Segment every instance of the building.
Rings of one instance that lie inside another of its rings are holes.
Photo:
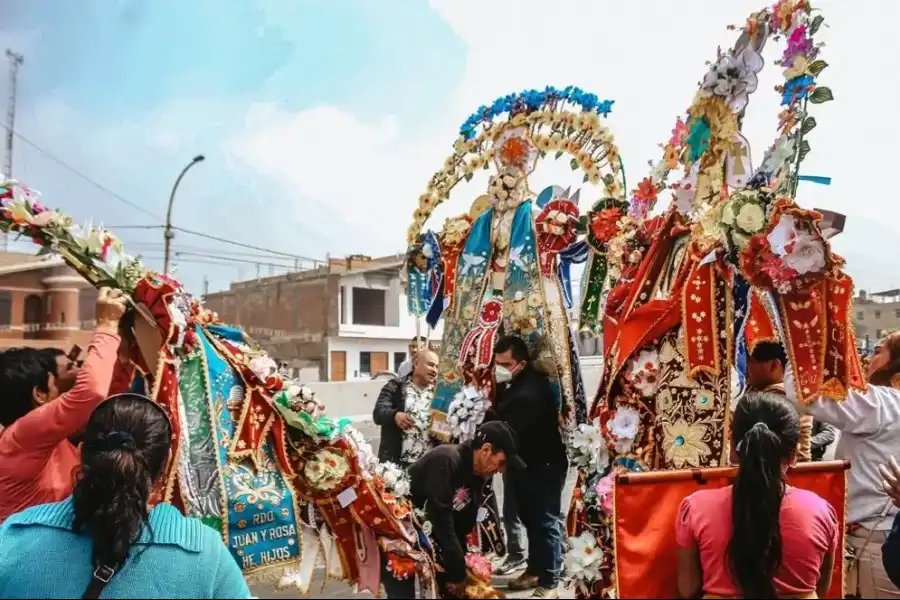
[[[365,256],[355,255],[342,259],[330,259],[314,269],[247,281],[232,283],[227,291],[208,294],[203,298],[206,307],[216,312],[223,322],[242,326],[273,358],[286,365],[288,372],[304,381],[340,381],[370,378],[381,372],[394,372],[407,357],[409,341],[417,334],[415,318],[408,314],[405,285],[400,281],[400,272],[405,260],[403,254],[374,259]],[[441,324],[430,338],[438,342],[442,337]]]
[[[86,349],[94,325],[97,290],[57,257],[40,256],[14,252],[0,252],[0,349],[25,345],[35,347],[56,347],[68,351],[75,343]]]
[[[900,329],[900,288],[876,293],[869,294],[862,289],[854,300],[854,320],[858,344],[861,350],[865,352],[871,351],[880,339],[889,332]]]

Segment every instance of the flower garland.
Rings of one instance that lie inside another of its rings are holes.
[[[474,439],[476,428],[482,423],[491,404],[481,391],[474,387],[468,386],[455,395],[449,406],[447,413],[447,418],[452,430],[453,437],[461,442],[465,442]]]
[[[413,426],[404,432],[400,462],[405,465],[410,465],[414,463],[426,453],[430,447],[431,408],[432,390],[415,390],[410,382],[406,387],[406,413],[412,418]]]
[[[394,498],[406,498],[409,494],[411,489],[409,476],[405,471],[395,464],[388,461],[377,463],[373,473],[380,478],[384,485],[384,490]]]
[[[310,486],[320,491],[327,491],[337,488],[344,480],[350,469],[348,462],[343,456],[327,449],[323,449],[316,453],[304,466],[303,473]]]
[[[622,197],[624,190],[624,175],[618,149],[609,130],[600,123],[600,115],[606,116],[611,111],[612,101],[599,102],[594,94],[587,94],[576,88],[567,88],[561,91],[549,88],[543,92],[531,91],[501,98],[489,107],[483,107],[463,125],[460,136],[454,144],[454,153],[445,161],[443,169],[432,176],[425,191],[419,198],[407,236],[409,243],[413,243],[435,207],[447,199],[453,187],[463,179],[470,180],[478,169],[488,169],[492,160],[527,174],[532,170],[537,159],[553,152],[558,160],[564,153],[571,156],[571,169],[584,171],[584,181],[604,185],[608,197]],[[571,104],[580,108],[580,112],[566,110]],[[506,122],[500,122],[499,117],[507,116]]]

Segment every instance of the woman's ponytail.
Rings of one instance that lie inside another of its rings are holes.
[[[94,568],[108,567],[117,572],[125,562],[133,545],[137,543],[149,521],[148,502],[154,481],[159,475],[168,456],[171,434],[171,426],[164,412],[149,399],[133,394],[123,394],[106,401],[94,412],[85,431],[82,447],[82,469],[73,494],[74,514],[74,530],[85,530],[93,540],[92,564]]]
[[[786,463],[796,449],[800,436],[799,419],[795,409],[779,396],[765,393],[750,393],[740,401],[735,411],[733,433],[739,460],[739,473],[733,486],[732,505],[732,537],[727,548],[731,573],[744,598],[776,598],[774,578],[782,560],[782,542],[780,526],[780,510],[786,487],[784,475]]]

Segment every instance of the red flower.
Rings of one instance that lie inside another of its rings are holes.
[[[618,207],[604,209],[592,215],[590,225],[593,235],[599,243],[605,243],[618,233],[618,222],[623,215],[622,209]]]
[[[519,137],[511,137],[502,144],[500,151],[500,159],[503,164],[521,168],[525,166],[530,153],[530,149],[526,141]]]
[[[502,310],[502,306],[500,302],[496,300],[490,300],[483,305],[481,316],[482,320],[487,323],[493,323],[499,321]]]
[[[639,184],[635,194],[635,198],[640,201],[650,203],[655,202],[657,198],[657,190],[650,178],[644,178]]]

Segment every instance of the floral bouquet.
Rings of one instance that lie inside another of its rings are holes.
[[[815,223],[822,218],[819,213],[801,209],[786,199],[779,199],[776,203],[767,228],[752,237],[739,255],[741,272],[752,285],[768,289],[774,289],[783,294],[802,289],[826,276],[833,269],[840,266],[842,261],[833,255],[827,242]]]
[[[464,442],[474,438],[476,428],[482,423],[491,404],[489,400],[485,398],[482,392],[474,387],[468,386],[456,394],[448,409],[448,421],[452,429],[452,434],[454,438]]]
[[[344,481],[350,470],[350,466],[344,457],[329,449],[323,449],[316,453],[304,466],[303,473],[309,485],[313,488],[324,492],[338,488]]]
[[[145,271],[139,259],[123,255],[120,241],[103,227],[81,226],[74,224],[72,218],[42,205],[37,192],[12,180],[6,180],[0,177],[0,233],[15,233],[32,238],[34,242],[42,246],[42,253],[56,252],[74,269],[87,280],[97,287],[109,286],[132,293]]]
[[[578,537],[569,537],[569,548],[564,558],[564,565],[567,578],[584,597],[590,597],[590,591],[595,583],[601,576],[600,570],[604,560],[604,553],[598,546],[594,535],[589,531],[584,531]]]
[[[492,564],[483,554],[475,552],[469,552],[466,556],[467,575],[466,588],[466,597],[474,599],[502,599],[506,597],[503,593],[492,587]]]
[[[376,476],[380,478],[384,485],[385,492],[396,498],[404,498],[408,496],[410,492],[410,480],[408,475],[405,471],[395,464],[388,461],[379,463],[374,470]]]

